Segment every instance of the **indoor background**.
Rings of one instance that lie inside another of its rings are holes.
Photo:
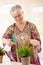
[[[8,26],[14,23],[14,20],[10,14],[10,8],[14,5],[18,4],[22,6],[24,13],[24,17],[25,15],[24,19],[34,23],[37,27],[39,31],[42,44],[41,43],[42,50],[39,54],[39,55],[41,59],[42,62],[43,60],[43,0],[0,0],[0,46],[3,46],[2,43],[3,45],[2,41],[2,37]]]

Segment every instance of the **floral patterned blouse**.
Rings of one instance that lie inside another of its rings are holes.
[[[40,41],[40,45],[41,45],[40,36],[38,31],[36,27],[35,24],[31,23],[27,21],[26,21],[26,24],[23,31],[22,31],[19,30],[18,27],[16,26],[16,23],[13,24],[14,24],[9,26],[4,35],[3,35],[4,38],[9,39],[13,35],[14,36],[17,38],[16,42],[18,45],[17,45],[17,48],[21,47],[23,42],[21,38],[23,37],[28,39],[36,39],[37,40]],[[14,45],[11,47],[11,50],[8,52],[6,51],[6,53],[10,59],[10,60],[12,60],[12,61],[18,61],[17,57],[18,57],[16,52],[16,47]],[[34,55],[31,56],[31,58],[30,58],[30,63],[32,63],[32,64],[40,65],[39,56],[37,55],[37,53],[34,53]],[[40,50],[37,50],[37,52],[40,52],[41,51],[41,46],[40,46]],[[37,56],[35,57],[35,56]],[[20,58],[19,58],[20,59]],[[21,60],[20,61],[21,61]]]

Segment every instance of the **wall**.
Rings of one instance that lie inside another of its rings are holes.
[[[8,26],[14,23],[14,20],[10,14],[10,8],[11,8],[11,6],[18,4],[21,5],[24,11],[25,17],[26,20],[29,20],[30,22],[33,22],[34,24],[36,24],[37,27],[39,31],[41,37],[42,43],[43,43],[43,31],[42,28],[43,28],[43,12],[42,11],[38,12],[38,11],[41,10],[41,9],[38,8],[38,9],[36,9],[36,11],[34,11],[34,8],[37,8],[37,7],[43,7],[43,0],[36,0],[34,1],[34,0],[0,0],[0,44],[2,44],[2,37]],[[38,10],[38,9],[40,9]],[[42,45],[43,46],[43,44]],[[42,8],[43,9],[43,8]]]

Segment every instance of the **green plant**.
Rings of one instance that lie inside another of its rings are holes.
[[[0,48],[0,56],[5,55],[5,52],[3,48],[1,46]]]
[[[22,47],[18,49],[18,50],[19,57],[28,57],[32,55],[33,53],[33,51],[31,45],[29,46],[23,45]]]

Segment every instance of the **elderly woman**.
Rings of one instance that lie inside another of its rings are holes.
[[[10,25],[4,34],[3,36],[3,45],[5,46],[5,45],[11,46],[11,51],[8,52],[6,52],[11,61],[12,60],[12,61],[21,61],[20,58],[18,57],[17,50],[16,50],[16,46],[17,46],[17,48],[21,47],[23,43],[25,44],[28,45],[28,44],[31,44],[33,46],[33,50],[35,50],[35,53],[31,56],[30,63],[32,63],[32,64],[40,65],[39,57],[38,56],[37,53],[39,53],[41,51],[41,41],[40,41],[40,36],[39,36],[39,33],[35,25],[34,24],[28,21],[26,21],[24,20],[24,13],[22,9],[21,6],[18,5],[12,7],[10,12],[15,21],[17,22],[12,25]],[[14,36],[16,39],[14,41],[11,40],[11,36]],[[26,43],[27,43],[27,44]]]

